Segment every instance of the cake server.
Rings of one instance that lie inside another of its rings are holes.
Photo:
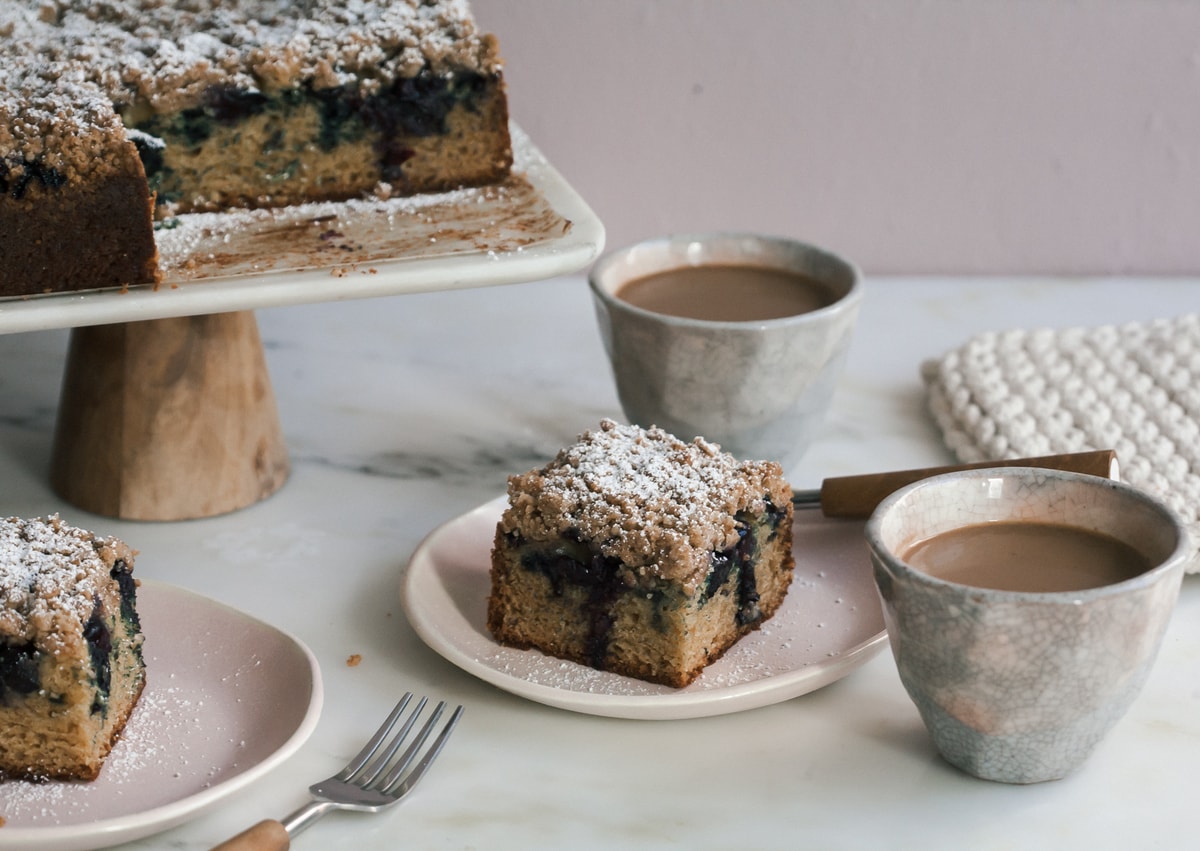
[[[995,467],[1022,466],[1049,468],[1075,472],[1113,479],[1119,479],[1119,468],[1116,452],[1112,449],[965,464],[829,478],[824,479],[819,489],[793,491],[792,503],[798,509],[819,508],[826,517],[867,518],[884,498],[906,485],[938,474],[962,470]]]

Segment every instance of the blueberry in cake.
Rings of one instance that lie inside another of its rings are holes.
[[[599,669],[676,687],[686,686],[742,637],[771,618],[786,597],[793,571],[791,489],[774,461],[740,461],[699,437],[687,444],[659,428],[644,429],[604,420],[544,467],[508,479],[508,504],[496,528],[486,623],[497,641],[514,647],[532,649]]]
[[[464,0],[15,0],[0,4],[0,33],[6,48],[0,80],[0,296],[157,282],[159,276],[151,221],[190,211],[276,206],[377,195],[405,195],[495,182],[507,175],[512,161],[506,99],[496,39],[479,31]]]
[[[45,518],[0,520],[0,776],[40,779],[95,780],[108,753],[122,731],[144,687],[143,639],[136,607],[136,585],[132,576],[133,552],[119,539],[99,536],[68,525],[56,516]]]

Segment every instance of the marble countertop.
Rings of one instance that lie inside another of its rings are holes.
[[[47,485],[51,438],[68,332],[44,331],[0,337],[0,513],[27,516],[58,512],[75,524],[123,537],[139,551],[137,574],[193,589],[281,627],[304,640],[320,661],[325,687],[324,714],[308,743],[281,767],[194,821],[128,847],[205,849],[265,816],[281,817],[306,800],[306,786],[338,769],[403,690],[464,702],[467,713],[435,769],[406,804],[383,815],[331,814],[295,841],[297,849],[774,848],[1177,848],[1191,845],[1195,805],[1192,784],[1200,759],[1200,577],[1188,577],[1154,671],[1141,697],[1077,775],[1049,784],[1018,788],[979,781],[948,767],[935,753],[885,651],[832,686],[777,704],[725,716],[677,721],[636,721],[579,714],[534,703],[482,683],[427,648],[406,622],[398,594],[409,556],[431,529],[504,492],[506,476],[540,464],[602,417],[621,417],[583,277],[578,275],[528,284],[263,310],[257,314],[294,471],[281,492],[229,516],[176,523],[132,523],[86,514],[59,500]],[[870,279],[848,369],[821,437],[789,477],[797,487],[813,487],[827,476],[947,463],[951,460],[925,408],[917,367],[982,330],[1103,324],[1176,315],[1195,309],[1200,282],[1183,280]]]

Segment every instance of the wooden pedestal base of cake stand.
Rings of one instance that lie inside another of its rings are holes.
[[[249,311],[74,328],[71,335],[52,452],[51,483],[56,492],[74,505],[97,514],[129,520],[168,521],[206,517],[234,511],[263,499],[281,488],[289,473],[289,462],[255,316]]]

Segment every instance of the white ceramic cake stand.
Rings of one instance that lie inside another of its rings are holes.
[[[404,199],[304,205],[283,210],[188,215],[157,234],[165,281],[159,286],[0,300],[0,333],[72,328],[52,451],[51,484],[64,499],[94,513],[131,520],[176,520],[217,515],[245,507],[275,492],[287,478],[289,463],[254,312],[260,308],[532,281],[568,274],[587,266],[603,248],[604,228],[593,212],[514,124],[514,173],[503,185]]]

